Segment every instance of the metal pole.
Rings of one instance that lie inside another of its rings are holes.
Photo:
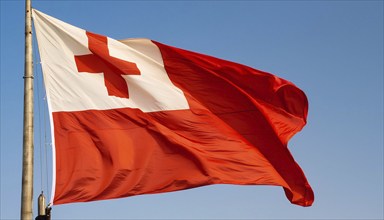
[[[21,207],[21,214],[20,218],[24,220],[32,220],[32,213],[33,191],[33,166],[34,162],[33,159],[34,154],[33,149],[34,148],[33,143],[33,97],[33,68],[32,45],[32,37],[31,0],[26,0],[25,3],[25,53],[24,94],[24,116],[23,139],[23,157],[22,180]]]

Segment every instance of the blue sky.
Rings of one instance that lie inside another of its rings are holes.
[[[35,1],[33,7],[47,14],[84,29],[118,39],[141,37],[149,38],[163,43],[233,61],[275,74],[292,82],[305,91],[309,100],[308,125],[290,141],[289,147],[296,160],[304,171],[315,193],[315,201],[312,207],[304,208],[290,204],[280,187],[256,186],[215,185],[177,192],[154,195],[146,195],[114,200],[53,206],[53,219],[60,219],[211,219],[383,219],[383,59],[383,1],[100,1]],[[23,87],[24,59],[24,1],[8,1],[0,0],[1,94],[1,157],[0,219],[19,219],[21,182]],[[42,185],[40,170],[40,144],[44,138],[44,95],[37,98],[36,103],[40,103],[41,107],[36,106],[35,137],[35,198],[42,188],[49,194],[45,172]],[[36,87],[43,94],[39,61],[35,60]]]

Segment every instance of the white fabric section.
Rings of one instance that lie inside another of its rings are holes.
[[[141,75],[123,75],[128,85],[129,93],[129,99],[109,96],[105,87],[103,73],[79,73],[76,66],[74,56],[79,55],[92,54],[88,49],[88,39],[86,35],[86,31],[63,22],[38,11],[34,10],[33,16],[42,64],[45,84],[51,112],[68,111],[77,111],[94,109],[101,110],[120,108],[137,108],[145,112],[153,112],[157,111],[189,109],[188,104],[183,92],[180,89],[173,85],[165,70],[161,54],[158,47],[148,39],[138,39],[126,40],[122,43],[114,39],[108,38],[108,46],[110,55],[120,59],[135,63],[140,71]]]

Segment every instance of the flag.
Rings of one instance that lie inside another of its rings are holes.
[[[120,41],[75,27],[33,9],[33,14],[44,78],[52,129],[54,170],[52,203],[59,204],[100,200],[174,191],[213,184],[270,185],[283,187],[287,197],[292,203],[303,206],[310,206],[314,199],[313,192],[302,170],[295,161],[287,147],[288,140],[306,124],[308,102],[305,94],[292,83],[271,74],[232,62],[166,45],[149,39],[129,39]]]

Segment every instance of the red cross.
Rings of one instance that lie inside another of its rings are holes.
[[[107,43],[107,37],[89,32],[85,32],[88,38],[88,46],[92,54],[83,55],[75,56],[75,60],[77,68],[79,72],[96,73],[104,73],[104,83],[107,89],[109,96],[114,96],[124,98],[129,98],[128,86],[125,80],[121,75],[140,75],[140,72],[135,63],[130,62],[113,57],[109,55],[109,51]]]

